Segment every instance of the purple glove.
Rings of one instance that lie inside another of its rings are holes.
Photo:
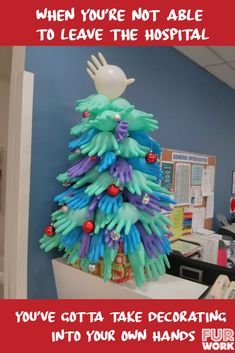
[[[88,211],[86,215],[87,218],[90,219],[92,218],[95,211],[98,206],[99,201],[103,195],[103,193],[102,193],[99,195],[94,197],[89,207]]]
[[[114,240],[111,236],[112,231],[108,230],[106,230],[105,233],[105,243],[110,249],[111,247],[115,250],[117,249],[120,242],[120,238],[116,240]]]
[[[116,161],[109,169],[110,174],[114,176],[113,177],[117,178],[118,177],[120,181],[121,185],[130,181],[132,177],[132,168],[123,158],[119,157],[118,157]]]
[[[86,156],[82,158],[81,158],[76,164],[67,171],[69,177],[76,177],[81,175],[85,173],[99,163],[100,159],[101,158],[97,157],[94,159]]]
[[[128,121],[124,120],[125,121],[120,121],[116,127],[114,133],[117,141],[121,141],[126,137],[128,136]]]
[[[137,222],[136,224],[138,231],[139,231],[142,243],[149,257],[150,258],[157,257],[159,253],[163,253],[163,250],[161,244],[162,243],[161,238],[160,238],[154,234],[149,235],[145,230],[143,226],[140,222]]]
[[[153,216],[155,215],[154,211],[160,212],[161,210],[161,202],[154,196],[150,194],[143,194],[140,196],[136,195],[138,194],[133,194],[129,191],[126,188],[123,193],[124,196],[128,201],[139,209],[144,211]]]
[[[85,233],[83,233],[83,235],[81,239],[81,243],[80,250],[79,254],[80,258],[83,258],[87,256],[88,254],[91,240],[91,236],[89,234]]]

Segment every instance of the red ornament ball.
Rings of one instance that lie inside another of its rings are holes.
[[[82,113],[83,118],[89,118],[90,116],[90,112],[88,111],[86,111]]]
[[[91,160],[96,160],[97,157],[96,156],[92,156],[88,158]]]
[[[84,232],[88,233],[92,233],[94,231],[95,225],[93,221],[92,220],[88,220],[84,222],[82,226],[83,230],[84,230]]]
[[[44,229],[44,233],[48,236],[54,236],[55,234],[55,229],[53,225],[49,225]]]
[[[112,184],[107,188],[107,192],[109,196],[114,197],[118,195],[120,191],[120,190],[116,185]]]
[[[145,157],[145,158],[147,162],[147,163],[152,164],[156,162],[158,158],[157,154],[152,151],[151,151],[147,153]]]

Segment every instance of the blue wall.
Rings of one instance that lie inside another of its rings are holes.
[[[235,168],[234,147],[235,125],[235,92],[173,49],[168,47],[27,47],[26,56],[26,70],[35,73],[35,84],[32,147],[32,160],[31,183],[28,274],[29,286],[28,294],[30,298],[54,298],[56,294],[51,265],[51,257],[59,255],[55,252],[47,255],[39,249],[38,242],[45,226],[50,220],[50,214],[55,208],[52,197],[61,190],[61,186],[55,181],[55,177],[61,172],[66,170],[68,165],[67,158],[68,154],[67,145],[70,138],[69,131],[71,126],[75,125],[81,117],[74,110],[75,100],[94,93],[94,87],[86,72],[86,61],[92,53],[102,51],[109,63],[117,64],[126,72],[127,76],[136,78],[136,83],[128,88],[125,97],[139,109],[155,114],[160,123],[160,130],[154,135],[164,147],[209,154],[217,155],[215,212],[228,213],[228,207],[231,188],[231,173]]]

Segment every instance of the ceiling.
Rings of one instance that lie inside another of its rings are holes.
[[[190,46],[182,46],[180,47],[174,47],[181,53],[186,56],[213,75],[234,89],[235,89],[235,46],[198,46],[194,47]]]

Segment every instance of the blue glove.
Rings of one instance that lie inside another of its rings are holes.
[[[69,248],[73,247],[76,243],[80,242],[82,234],[82,228],[80,227],[74,228],[71,232],[66,235],[62,235],[60,240],[64,247]]]
[[[115,197],[112,197],[105,193],[99,202],[98,206],[103,212],[107,214],[112,213],[117,213],[118,209],[122,206],[123,202],[122,196],[120,194]]]
[[[155,197],[159,199],[159,201],[163,202],[163,203],[165,202],[169,204],[176,204],[176,201],[169,197],[169,194],[171,194],[169,191],[168,194],[163,194],[162,192],[154,191],[152,193]]]
[[[160,156],[160,155],[162,151],[160,144],[158,143],[149,136],[147,132],[141,131],[137,130],[139,131],[135,131],[129,132],[129,136],[134,139],[140,144],[148,147],[152,149],[151,150]]]
[[[166,255],[170,254],[171,250],[171,243],[170,241],[163,232],[161,232],[161,236],[160,241],[161,239],[161,245],[163,250]]]
[[[105,152],[103,156],[102,155],[102,159],[97,168],[98,172],[100,173],[107,169],[110,166],[114,163],[115,163],[116,159],[116,154],[113,152]]]
[[[93,234],[91,237],[91,241],[89,250],[88,254],[88,258],[91,264],[92,263],[97,263],[99,259],[99,257],[103,257],[104,255],[104,248],[105,244],[104,243],[104,231],[102,230],[101,232],[97,234]]]
[[[147,162],[144,158],[132,157],[134,158],[129,158],[127,161],[129,165],[131,165],[133,169],[138,170],[144,173],[156,176],[156,179],[162,179],[162,174],[160,165],[156,163],[152,164],[148,163]]]
[[[65,203],[65,202],[69,197],[74,196],[77,192],[78,191],[72,188],[74,187],[69,187],[69,188],[64,191],[64,192],[59,194],[54,197],[54,202],[61,204]]]
[[[88,205],[91,202],[92,198],[93,197],[88,196],[85,192],[86,187],[84,187],[82,188],[77,190],[78,192],[73,196],[67,200],[67,206],[72,209],[81,209]]]
[[[84,133],[78,138],[71,141],[70,140],[69,147],[72,151],[73,150],[91,141],[94,136],[100,131],[94,128],[91,128]]]
[[[140,236],[140,234],[136,226],[134,225],[132,225],[130,231],[128,235],[122,235],[122,239],[124,244],[124,253],[127,255],[132,254],[139,249],[140,241],[141,241]]]

